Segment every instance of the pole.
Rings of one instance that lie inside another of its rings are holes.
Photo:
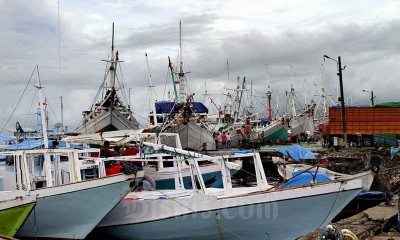
[[[374,95],[372,90],[371,92],[371,101],[373,107],[374,105]]]
[[[344,97],[343,85],[342,72],[341,62],[341,58],[342,57],[338,56],[338,72],[340,87],[340,96],[342,117],[342,121],[343,137],[344,145],[346,148],[348,143],[347,140],[347,136],[346,119],[346,115]]]

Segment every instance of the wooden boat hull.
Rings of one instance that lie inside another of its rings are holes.
[[[267,141],[274,141],[279,140],[286,141],[288,137],[286,126],[281,120],[278,120],[265,127],[260,130],[260,137]]]
[[[302,116],[297,116],[292,119],[289,124],[290,125],[290,129],[292,133],[292,136],[296,136],[302,133],[310,132],[310,134],[313,134],[315,129],[314,125],[313,118],[307,115],[300,115]]]
[[[181,143],[183,149],[202,150],[204,143],[206,146],[206,150],[214,150],[216,149],[214,140],[211,134],[205,129],[192,122],[187,122],[187,124],[178,124],[172,127],[167,131],[174,133],[178,133]],[[175,147],[175,139],[171,137],[172,138],[167,138],[162,142],[168,146]]]
[[[96,233],[100,236],[105,236],[109,239],[113,238],[122,239],[226,239],[267,239],[295,239],[327,224],[361,191],[361,180],[350,180],[345,182],[339,182],[289,189],[220,198],[207,195],[196,194],[179,198],[168,199],[168,194],[148,200],[141,200],[137,198],[127,198],[115,207],[99,224]]]
[[[25,221],[28,216],[31,212],[35,205],[36,201],[36,196],[30,195],[32,196],[18,196],[14,198],[8,200],[2,201],[0,196],[0,235],[9,237],[13,237],[17,232]]]
[[[90,134],[100,132],[119,130],[131,130],[138,129],[138,124],[136,120],[132,121],[128,119],[122,114],[118,110],[114,109],[113,111],[106,111],[104,110],[97,114],[75,131],[76,133]]]
[[[25,223],[17,234],[18,237],[64,239],[84,239],[110,210],[130,191],[130,184],[134,176],[129,176],[122,174],[96,179],[65,185],[40,189],[32,191],[38,195],[37,204],[35,210],[35,214],[31,213]],[[137,181],[142,178],[136,178]]]

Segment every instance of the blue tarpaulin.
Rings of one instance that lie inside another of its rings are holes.
[[[160,114],[161,113],[177,113],[179,110],[179,106],[181,106],[181,104],[178,104],[174,102],[166,101],[157,101],[159,102],[155,102],[155,107],[156,113]],[[190,102],[190,104],[192,104],[194,112],[197,113],[208,113],[208,109],[203,103],[199,102]]]
[[[29,139],[30,140],[25,140],[17,144],[9,145],[2,148],[3,149],[8,150],[27,149],[43,148],[44,146],[44,142],[43,140],[39,140]],[[83,147],[78,145],[70,144],[70,147],[73,148],[78,149],[82,149]],[[58,147],[62,147],[60,148],[66,147],[66,143],[64,142],[59,142],[59,143]],[[49,144],[49,148],[52,148],[53,146],[53,140],[49,140],[48,142]]]
[[[23,149],[30,149],[39,148],[43,146],[44,145],[44,141],[42,140],[37,140],[31,139],[29,140],[25,140],[17,144],[9,145],[2,148],[5,149],[10,150]]]
[[[174,113],[178,112],[178,107],[177,103],[173,102],[165,101],[157,101],[159,102],[155,102],[155,107],[156,113],[170,113],[170,112]]]
[[[294,177],[287,182],[281,186],[281,188],[292,187],[304,185],[307,185],[311,183],[314,177],[315,173],[315,171],[309,171],[305,172],[301,170],[291,173]],[[317,183],[321,183],[333,181],[325,174],[320,172],[319,171],[316,175],[315,180]]]
[[[312,152],[308,149],[301,146],[297,144],[295,144],[285,149],[279,148],[276,150],[286,156],[290,156],[292,158],[296,161],[298,161],[301,159],[315,159],[315,156],[316,154]]]
[[[371,191],[367,192],[362,192],[357,195],[361,197],[362,196],[376,195],[376,196],[380,195],[384,195],[384,193],[380,191]]]
[[[15,137],[11,136],[0,135],[0,142],[7,142],[15,140]]]
[[[207,115],[209,110],[208,109],[203,103],[199,102],[193,102],[190,104],[193,104],[194,109],[196,113],[207,113]]]
[[[400,147],[396,148],[395,147],[391,147],[391,152],[390,150],[391,158],[392,159],[393,159],[395,155],[399,152],[400,152]]]
[[[236,155],[251,153],[254,151],[252,150],[222,150],[218,152],[224,153]]]

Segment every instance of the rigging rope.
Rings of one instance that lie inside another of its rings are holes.
[[[15,112],[21,101],[23,96],[24,96],[25,93],[27,88],[29,85],[34,73],[35,73],[36,69],[38,69],[38,65],[36,65],[30,77],[28,82],[25,87],[25,89],[24,89],[22,94],[19,99],[18,102],[14,108],[14,109],[10,116],[3,127],[0,131],[0,135],[1,134],[6,126],[9,122]]]
[[[220,224],[220,221],[217,221],[215,222],[210,219],[205,219],[203,220],[208,221],[214,225],[218,226],[217,227],[222,229],[226,231],[236,237],[236,238],[245,240],[246,239],[233,232],[229,229],[225,227]],[[180,202],[173,198],[169,196],[167,195],[169,194],[164,193],[159,190],[156,189],[154,190],[165,196],[169,199],[175,202],[183,207],[187,209],[192,213],[196,214],[197,212],[189,207]],[[161,150],[164,150],[163,145],[161,146]],[[194,159],[194,156],[188,155],[193,159]],[[193,172],[192,174],[194,174]]]
[[[24,124],[26,127],[28,125],[28,121],[29,115],[28,113],[25,121]],[[29,113],[31,112],[32,108],[33,105],[35,101],[32,101],[28,112]],[[37,90],[36,92],[35,90],[33,99],[37,98],[36,97]],[[29,124],[31,123],[30,121]]]

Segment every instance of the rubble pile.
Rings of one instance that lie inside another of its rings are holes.
[[[327,168],[334,171],[347,174],[354,174],[371,169],[372,164],[379,167],[371,170],[377,171],[376,182],[381,191],[399,194],[400,192],[400,156],[395,156],[395,159],[390,159],[390,149],[353,149],[355,148],[338,151],[328,152],[325,154],[329,159],[329,163],[325,164]],[[375,160],[375,162],[371,161]]]
[[[371,156],[371,152],[366,150],[354,151],[354,149],[345,150],[337,151],[326,153],[329,159],[329,163],[325,166],[329,169],[333,171],[348,174],[352,174],[361,172],[365,170],[366,166],[366,162]]]
[[[352,232],[356,236],[360,239],[377,239],[372,237],[377,235],[394,236],[400,236],[396,229],[394,229],[396,223],[397,217],[397,201],[393,201],[390,205],[382,204],[366,210],[358,214],[348,218],[339,221],[333,224],[332,223],[332,227],[338,230],[346,229]],[[321,236],[323,236],[326,231],[326,227],[325,229],[319,229],[300,238],[300,240],[313,240],[322,239]],[[328,238],[331,239],[339,239],[337,238]]]
[[[396,194],[400,194],[400,157],[396,156],[393,160],[387,159],[383,160],[380,165],[379,171],[377,175],[377,179],[379,183],[379,185],[382,190],[382,191],[395,193]]]

